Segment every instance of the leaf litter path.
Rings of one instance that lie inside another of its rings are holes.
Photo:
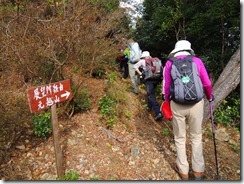
[[[152,114],[147,113],[141,102],[145,97],[145,92],[141,87],[139,96],[137,96],[127,90],[126,97],[129,102],[126,108],[131,112],[130,117],[123,117],[116,125],[113,129],[106,129],[105,124],[100,118],[100,113],[98,109],[98,100],[103,96],[106,89],[103,80],[95,79],[91,79],[82,85],[86,87],[92,92],[91,97],[93,106],[91,110],[87,112],[74,115],[72,118],[67,120],[59,119],[60,142],[63,153],[63,166],[65,170],[72,170],[78,173],[80,180],[180,180],[179,176],[172,168],[176,156],[172,133],[167,133],[167,131],[171,132],[172,128],[169,122],[155,122]],[[44,141],[35,142],[30,135],[22,135],[23,141],[16,147],[16,151],[12,153],[12,156],[8,163],[1,166],[11,168],[11,173],[5,172],[5,180],[55,180],[57,176],[56,171],[55,157],[52,137]],[[240,180],[240,174],[237,173],[240,168],[240,155],[232,151],[226,144],[217,142],[220,164],[220,174],[223,180]],[[214,180],[215,166],[213,150],[211,143],[211,136],[205,135],[204,141],[206,166],[206,180]],[[130,81],[121,81],[121,86],[129,89]],[[188,150],[190,150],[190,145],[188,144]]]

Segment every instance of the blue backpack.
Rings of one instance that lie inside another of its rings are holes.
[[[203,87],[200,77],[199,77],[197,68],[195,62],[192,61],[192,56],[189,55],[182,59],[181,59],[174,57],[169,58],[170,61],[172,61],[171,75],[172,79],[171,92],[171,98],[174,102],[182,104],[194,104],[198,102],[203,99],[204,94]]]
[[[134,44],[130,45],[129,46],[130,51],[129,62],[133,64],[137,63],[140,59],[142,52],[138,44],[139,43],[132,43]]]

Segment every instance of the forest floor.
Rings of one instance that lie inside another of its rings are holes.
[[[98,106],[98,100],[104,95],[105,87],[104,80],[92,78],[83,83],[91,91],[92,109],[87,112],[78,113],[69,119],[59,118],[59,128],[60,142],[63,154],[62,160],[64,170],[68,171],[71,170],[78,173],[79,180],[162,180],[166,181],[175,180],[180,180],[178,174],[174,171],[173,167],[176,157],[175,147],[173,138],[171,122],[167,122],[163,119],[159,121],[154,121],[154,113],[148,113],[142,103],[146,96],[145,90],[141,86],[139,95],[135,95],[130,90],[126,90],[125,96],[129,102],[127,107],[130,111],[130,115],[124,116],[116,122],[115,126],[111,129],[107,129],[105,123],[100,117],[100,112]],[[57,180],[57,173],[55,159],[55,155],[52,136],[45,140],[36,137],[29,131],[25,131],[19,138],[10,154],[9,160],[1,164],[2,180]],[[216,167],[212,133],[211,130],[211,122],[208,122],[204,128],[203,140],[205,161],[206,165],[205,170],[205,180],[216,180],[239,181],[241,178],[240,134],[232,128],[225,127],[225,131],[231,138],[227,141],[216,141],[219,171],[219,178],[216,177]],[[119,79],[122,87],[130,89],[130,80],[123,80]],[[189,140],[187,143],[187,153],[189,162],[191,163],[190,157],[191,153]],[[190,178],[192,181],[192,170],[190,170]],[[217,125],[216,130],[224,127]]]

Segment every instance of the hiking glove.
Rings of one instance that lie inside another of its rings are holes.
[[[212,98],[209,99],[209,103],[210,102],[214,101],[215,98],[213,94],[212,93]]]

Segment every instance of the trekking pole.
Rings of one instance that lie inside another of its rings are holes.
[[[216,146],[215,135],[214,120],[213,114],[213,110],[212,101],[209,102],[210,106],[210,113],[212,125],[212,132],[213,136],[214,148],[215,155],[216,169],[216,174],[217,178],[219,178],[218,167],[217,152]]]

